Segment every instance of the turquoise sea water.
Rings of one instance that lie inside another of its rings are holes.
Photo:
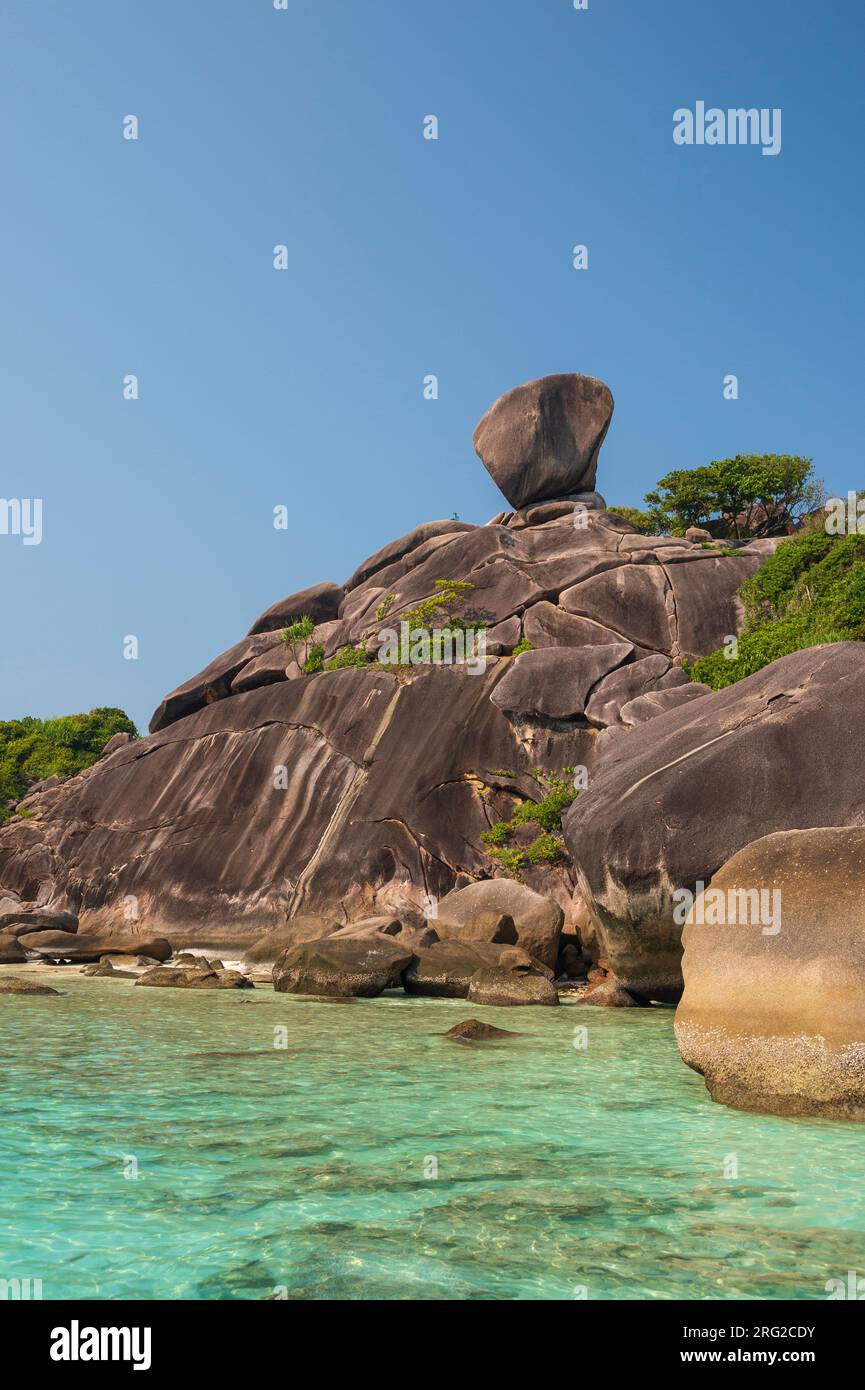
[[[826,1298],[825,1281],[865,1267],[864,1130],[856,1125],[746,1115],[713,1104],[699,1078],[678,1061],[670,1010],[616,1011],[578,1007],[474,1010],[463,1001],[420,1001],[393,994],[374,1001],[329,1003],[276,994],[268,987],[221,993],[141,989],[126,981],[88,979],[71,972],[51,981],[64,992],[59,999],[0,996],[0,1212],[0,1278],[42,1278],[44,1298],[268,1298],[505,1299],[642,1298]],[[472,1013],[522,1036],[492,1045],[458,1045],[440,1035]],[[588,1027],[588,1048],[574,1049],[574,1027]],[[274,1047],[275,1028],[286,1029],[287,1048]]]

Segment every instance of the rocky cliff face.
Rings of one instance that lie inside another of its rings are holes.
[[[476,436],[485,463],[520,506],[479,527],[451,521],[427,522],[364,561],[344,584],[324,583],[275,603],[236,644],[162,700],[147,738],[118,748],[87,772],[28,797],[25,817],[0,832],[0,883],[24,897],[79,913],[82,932],[112,934],[121,925],[182,944],[246,945],[291,915],[318,913],[343,923],[385,912],[417,923],[450,890],[502,873],[480,836],[525,798],[539,799],[537,774],[585,766],[590,783],[635,727],[680,704],[697,711],[701,695],[681,671],[681,662],[716,649],[741,623],[735,592],[775,543],[752,543],[733,556],[694,542],[640,536],[593,492],[597,454],[613,408],[608,388],[590,378],[554,377],[510,393],[487,414]],[[441,580],[467,584],[463,620],[484,625],[487,657],[477,665],[383,665],[374,657],[383,633],[435,595]],[[574,915],[574,870],[566,863],[527,868],[526,881]],[[366,666],[303,674],[301,663],[315,644],[327,660],[347,646],[369,654]],[[306,614],[317,626],[301,652],[280,641],[281,628]]]

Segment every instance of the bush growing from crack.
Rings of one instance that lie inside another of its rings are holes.
[[[497,822],[480,836],[489,856],[495,859],[519,881],[523,881],[522,872],[527,865],[553,864],[564,860],[567,855],[562,832],[562,815],[578,794],[573,785],[574,768],[565,768],[559,772],[545,773],[536,770],[532,773],[545,789],[547,795],[539,802],[524,800],[516,808],[510,820]],[[524,850],[511,844],[514,835],[523,825],[537,825],[540,832],[534,841]]]

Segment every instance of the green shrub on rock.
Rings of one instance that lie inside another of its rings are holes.
[[[137,737],[136,726],[121,709],[105,707],[85,713],[45,720],[31,717],[0,722],[0,824],[13,814],[12,803],[22,798],[30,785],[54,775],[67,777],[82,771],[97,761],[110,738],[121,731]]]
[[[726,648],[697,659],[687,670],[692,679],[717,690],[730,685],[794,651],[832,642],[865,640],[865,535],[831,536],[821,529],[783,541],[763,565],[738,591],[745,610],[745,621],[734,656]]]

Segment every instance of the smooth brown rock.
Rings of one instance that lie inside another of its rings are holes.
[[[550,969],[556,965],[564,915],[558,903],[507,877],[478,881],[448,895],[439,902],[437,916],[432,923],[441,939],[472,940],[463,933],[471,928],[471,923],[482,917],[486,920],[489,913],[497,913],[512,919],[516,933],[516,945]]]
[[[673,891],[708,881],[743,845],[772,831],[865,823],[865,727],[861,715],[865,670],[865,643],[836,643],[795,652],[730,687],[707,694],[620,735],[610,750],[608,762],[563,816],[565,839],[576,865],[578,889],[591,910],[603,955],[624,987],[646,998],[675,1002],[681,993],[681,927],[674,921]]]
[[[28,977],[19,977],[0,975],[0,994],[41,995],[49,995],[58,996],[60,991]]]
[[[273,968],[273,983],[275,991],[317,995],[373,997],[400,984],[402,975],[413,959],[411,948],[402,946],[389,937],[379,934],[371,937],[341,938],[329,937],[322,941],[300,944],[283,952]]]
[[[406,993],[431,997],[467,998],[471,980],[478,971],[489,968],[508,969],[518,974],[532,970],[536,963],[527,953],[513,947],[506,947],[485,943],[460,942],[451,940],[437,943],[428,948],[416,951],[409,967],[402,978]],[[510,965],[502,966],[502,957],[506,950],[516,954],[509,957]]]
[[[534,1005],[553,1006],[559,1003],[558,993],[549,979],[541,973],[528,971],[516,972],[494,967],[479,970],[472,977],[469,984],[467,999],[472,1003],[494,1006],[511,1006]]]
[[[515,924],[509,915],[493,909],[479,911],[463,920],[450,920],[446,917],[435,919],[435,929],[439,939],[444,941],[451,940],[506,945],[517,945],[518,936]]]
[[[124,955],[142,954],[161,960],[167,960],[171,954],[171,944],[164,939],[126,938],[110,938],[47,930],[32,932],[17,939],[25,949],[53,959],[66,959],[73,962],[97,962],[105,954]]]
[[[492,702],[508,713],[544,716],[556,719],[577,718],[583,714],[586,700],[598,681],[612,670],[621,665],[634,650],[630,642],[593,646],[576,649],[549,647],[534,651],[527,651],[518,656],[491,695]]]
[[[476,1019],[469,1019],[451,1027],[444,1036],[455,1041],[463,1043],[481,1041],[492,1041],[521,1035],[508,1030],[500,1029]]]
[[[78,916],[73,912],[57,909],[22,906],[17,908],[11,907],[0,915],[0,931],[15,930],[17,935],[44,930],[53,930],[68,933],[76,933],[78,928]]]
[[[278,646],[285,650],[278,633],[266,632],[260,635],[246,637],[213,660],[208,666],[164,697],[151,719],[149,727],[151,733],[159,732],[188,715],[230,695],[233,681],[245,666],[266,651]]]
[[[242,957],[245,966],[272,967],[281,954],[286,950],[303,943],[317,941],[330,936],[340,930],[341,923],[314,915],[291,918],[255,941]]]
[[[605,977],[604,979],[590,983],[589,987],[582,995],[579,1002],[583,1004],[611,1008],[641,1008],[648,1007],[647,1001],[634,995],[627,990],[613,977]]]
[[[327,622],[337,618],[339,606],[345,592],[342,586],[331,582],[324,582],[309,587],[285,598],[272,605],[252,624],[248,636],[277,632],[304,617],[310,617],[315,624]]]
[[[776,832],[747,844],[717,871],[683,932],[685,989],[676,1014],[676,1036],[684,1061],[703,1075],[713,1100],[738,1108],[790,1115],[865,1121],[865,899],[865,827],[821,828]]]
[[[3,933],[0,937],[0,965],[19,964],[26,964],[27,956],[15,936]]]
[[[474,444],[478,455],[512,507],[521,508],[533,503],[594,489],[598,455],[613,413],[613,399],[608,387],[597,379],[577,374],[560,374],[531,381],[506,393],[493,404],[475,429]]]

